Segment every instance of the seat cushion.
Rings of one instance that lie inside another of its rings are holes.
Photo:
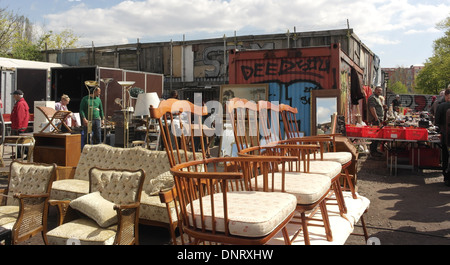
[[[113,226],[106,228],[102,228],[94,221],[90,219],[86,218],[81,218],[61,225],[53,229],[47,233],[47,238],[50,245],[66,245],[69,239],[77,239],[83,245],[113,245],[117,229],[117,226]]]
[[[325,152],[327,153],[323,153],[323,161],[332,161],[340,163],[342,165],[346,164],[352,160],[352,154],[349,152]],[[320,154],[316,154],[316,159],[320,160]],[[314,159],[314,154],[312,154],[311,156],[310,154],[311,159]]]
[[[19,206],[0,206],[0,227],[11,230],[14,225],[17,219],[19,211]]]
[[[169,218],[167,213],[166,204],[161,202],[159,195],[149,195],[145,192],[142,192],[141,197],[141,202],[139,210],[139,218],[141,219],[160,222],[169,224]],[[175,209],[174,204],[170,204],[171,208],[171,217],[173,222],[177,221],[177,217]]]
[[[342,170],[342,166],[340,163],[332,161],[321,161],[313,160],[315,161],[310,161],[310,166],[308,174],[309,173],[316,174],[320,174],[328,176],[331,179],[336,178],[334,177],[339,176]],[[286,164],[285,170],[288,171],[297,171],[295,163],[292,169],[290,169]],[[304,172],[304,168],[303,163],[299,163],[300,165],[300,172]],[[280,171],[282,169],[282,165],[280,165],[279,167]]]
[[[62,180],[54,181],[52,187],[50,199],[59,200],[67,200],[65,199],[73,200],[88,193],[89,193],[89,181],[77,179],[66,179]]]
[[[296,197],[288,193],[268,192],[227,192],[229,227],[230,234],[237,236],[254,237],[262,237],[272,232],[277,227],[295,210],[297,202]],[[215,215],[216,231],[225,232],[223,206],[223,195],[220,193],[214,195]],[[203,200],[204,213],[205,217],[206,229],[211,231],[212,227],[211,201],[208,195]],[[199,200],[195,200],[193,204],[196,217],[196,223],[200,224],[201,220],[199,204]],[[189,212],[191,209],[190,205],[186,205]]]
[[[295,196],[298,204],[308,205],[315,203],[322,197],[327,193],[331,185],[331,179],[324,175],[318,174],[314,174],[295,172],[286,172],[285,175],[285,192],[291,194]],[[274,191],[282,191],[282,173],[274,173],[273,184]],[[259,189],[263,189],[263,176],[259,175],[256,180],[254,178],[252,184]],[[268,185],[270,192],[272,189],[272,175],[269,175],[268,181]]]

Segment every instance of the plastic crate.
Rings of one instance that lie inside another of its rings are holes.
[[[379,128],[381,127],[375,126],[364,126],[362,130],[362,137],[367,138],[383,138],[383,130]]]
[[[349,137],[362,137],[362,127],[358,126],[350,125],[346,125],[346,136]]]
[[[384,127],[383,130],[383,138],[388,139],[405,139],[405,133],[406,129],[403,127]]]
[[[406,128],[405,131],[405,139],[408,140],[428,141],[428,130],[424,128]]]

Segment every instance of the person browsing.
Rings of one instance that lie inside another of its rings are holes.
[[[87,140],[88,128],[89,122],[92,122],[92,144],[99,144],[101,141],[101,127],[104,122],[104,114],[103,110],[102,103],[99,97],[102,89],[98,86],[94,88],[93,92],[86,96],[82,98],[80,105],[80,117],[82,121],[83,126],[84,138],[84,143],[88,143]]]

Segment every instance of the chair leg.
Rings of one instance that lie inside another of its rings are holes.
[[[366,224],[364,218],[364,213],[360,218],[364,234],[365,241],[367,242],[368,238],[369,240],[368,232],[366,226]]]
[[[337,200],[340,212],[341,217],[342,216],[347,213],[347,208],[345,204],[345,202],[340,184],[339,178],[335,178],[337,179],[332,184],[336,199]]]
[[[170,234],[172,239],[172,243],[173,245],[177,245],[176,236],[176,235],[175,231],[178,225],[177,225],[178,223],[177,222],[169,225]]]
[[[357,199],[357,195],[356,194],[354,185],[350,175],[348,171],[348,168],[345,168],[344,170],[348,185],[351,191],[353,199]]]
[[[304,212],[302,212],[301,215],[301,221],[303,232],[305,245],[310,245],[310,242],[308,229],[307,224],[307,220],[306,216]]]
[[[330,224],[329,219],[328,213],[326,207],[326,202],[324,201],[322,201],[319,206],[320,206],[320,210],[322,215],[323,220],[326,234],[327,238],[327,241],[331,241],[333,240],[331,228]]]
[[[289,237],[289,234],[288,234],[286,226],[284,228],[283,226],[282,232],[284,239],[285,245],[291,245],[291,241]]]

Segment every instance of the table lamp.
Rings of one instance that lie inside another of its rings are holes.
[[[151,105],[156,108],[159,106],[160,100],[156,92],[151,92],[153,93],[142,93],[138,95],[135,108],[134,116],[149,116],[150,114],[149,109]]]
[[[150,106],[157,107],[159,106],[160,100],[156,92],[151,92],[153,93],[142,93],[138,95],[136,102],[134,116],[146,116],[146,135],[145,137],[147,148],[149,144],[148,138],[149,136],[149,126],[150,112],[149,110]]]

